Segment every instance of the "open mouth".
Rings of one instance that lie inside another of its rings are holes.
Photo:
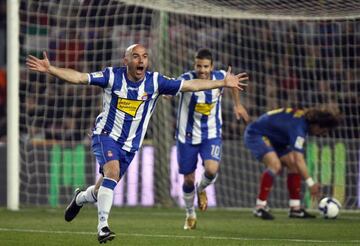
[[[145,67],[143,66],[137,66],[136,69],[137,73],[142,73],[145,69]]]

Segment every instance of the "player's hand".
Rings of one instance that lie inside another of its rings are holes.
[[[44,50],[43,55],[43,59],[38,59],[37,57],[30,55],[26,58],[26,64],[29,69],[34,71],[46,73],[49,72],[50,64],[49,60],[48,59],[47,54]]]
[[[238,104],[240,105],[235,105],[234,108],[234,113],[237,120],[240,120],[242,118],[246,124],[250,121],[250,118],[247,111],[243,106],[244,105]]]
[[[316,201],[319,200],[320,196],[320,189],[321,185],[319,183],[315,183],[313,186],[309,187],[311,198],[312,196],[312,200]]]
[[[247,83],[242,83],[249,79],[247,74],[246,73],[242,73],[235,75],[231,73],[231,66],[229,66],[224,80],[225,82],[225,87],[229,87],[236,88],[242,91],[247,87]]]

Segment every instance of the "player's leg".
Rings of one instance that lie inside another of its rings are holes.
[[[255,207],[254,214],[256,216],[266,220],[271,220],[275,218],[271,215],[267,206],[267,200],[277,174],[281,171],[281,164],[279,159],[277,155],[274,151],[272,151],[265,154],[262,160],[266,167],[266,168],[262,174],[260,180],[260,185]]]
[[[207,194],[205,188],[211,184],[215,183],[216,180],[218,175],[217,173],[219,166],[219,162],[212,160],[205,160],[204,163],[205,170],[201,177],[201,179],[199,183],[197,183],[196,188],[197,197],[198,201],[198,208],[202,211],[206,211],[208,204]]]
[[[215,183],[218,174],[220,159],[221,161],[221,139],[218,138],[214,139],[209,139],[205,141],[201,144],[200,153],[202,160],[204,160],[204,174],[203,172],[200,182],[196,186],[197,195],[198,201],[198,206],[201,211],[205,211],[208,205],[208,201],[206,192],[205,188],[211,184]]]
[[[316,216],[309,213],[301,207],[301,176],[298,171],[297,166],[295,162],[294,152],[289,152],[280,157],[282,163],[287,166],[288,170],[287,182],[287,186],[289,194],[289,218],[315,218]]]
[[[273,185],[274,179],[277,174],[281,169],[281,163],[275,151],[268,138],[251,132],[247,129],[245,132],[244,139],[245,146],[250,150],[253,156],[258,160],[265,164],[266,168],[262,174],[260,179],[260,183],[259,192],[257,196],[255,208],[253,211],[254,216],[259,217],[265,220],[271,220],[275,218],[271,215],[267,206],[267,199]]]
[[[86,190],[82,191],[79,187],[75,190],[74,195],[71,201],[65,210],[65,220],[69,222],[73,220],[77,215],[84,204],[89,203],[95,203],[97,200],[97,193],[101,183],[102,183],[103,177],[100,177],[97,181],[95,185],[89,186]]]
[[[185,230],[189,230],[197,228],[196,227],[196,222],[197,222],[194,204],[195,190],[195,184],[194,186],[195,180],[195,174],[193,171],[192,173],[184,175],[183,192],[183,199],[185,204],[186,216],[184,227]]]
[[[183,192],[183,198],[185,205],[186,216],[185,220],[184,229],[187,230],[196,229],[196,215],[194,206],[195,188],[195,173],[197,161],[198,151],[198,146],[184,143],[177,142],[177,158],[179,166],[179,173],[183,175],[184,179],[182,188]]]
[[[135,154],[122,150],[120,145],[113,139],[106,135],[95,135],[93,138],[93,145],[92,143],[93,152],[100,166],[99,172],[103,175],[103,179],[98,190],[97,195],[98,219],[98,241],[101,243],[105,243],[106,241],[114,239],[115,233],[110,230],[108,222],[109,214],[113,203],[114,189],[120,179],[125,173]],[[96,190],[96,185],[94,189]]]
[[[103,181],[98,191],[98,224],[98,240],[100,243],[104,243],[109,240],[111,240],[115,237],[115,233],[111,231],[109,227],[108,220],[113,201],[114,194],[114,190],[120,178],[120,165],[119,161],[115,160],[110,160],[103,165],[102,168],[104,176]]]

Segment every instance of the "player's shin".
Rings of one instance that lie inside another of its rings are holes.
[[[185,205],[186,212],[187,216],[191,216],[194,217],[195,215],[194,201],[195,193],[195,189],[194,185],[190,186],[184,184],[182,188],[183,188],[183,197]]]
[[[287,186],[289,194],[289,207],[293,209],[300,209],[300,202],[301,182],[301,175],[296,173],[289,173],[287,177]]]
[[[95,192],[95,185],[91,185],[93,186],[89,186],[85,191],[80,192],[76,198],[76,203],[80,206],[87,203],[94,203],[98,200],[97,199]]]
[[[258,196],[258,199],[262,201],[267,201],[268,196],[273,184],[274,179],[276,174],[271,170],[270,169],[266,169],[263,173],[261,179],[260,188]]]
[[[99,189],[97,199],[98,197],[98,231],[100,231],[103,227],[107,227],[108,225],[108,217],[112,206],[114,193],[114,188],[116,187],[117,183],[115,180],[108,178],[105,177],[102,184]]]
[[[204,172],[202,175],[201,181],[200,182],[197,188],[198,188],[200,192],[201,191],[205,189],[205,188],[211,184],[215,183],[217,179],[218,175],[217,173],[213,175],[207,174],[209,173]]]

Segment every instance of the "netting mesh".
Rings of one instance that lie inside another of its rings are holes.
[[[197,15],[237,19],[312,19],[334,19],[338,18],[342,19],[359,17],[360,3],[356,1],[336,0],[330,1],[308,0],[231,0],[227,1],[221,0],[205,0],[189,1],[175,0],[169,1],[165,0],[132,0],[130,1],[122,1],[128,3],[147,7],[153,9],[162,10],[174,13],[182,13],[192,15]]]
[[[46,50],[53,65],[89,72],[102,70],[105,66],[120,66],[125,48],[134,43],[141,43],[149,48],[152,69],[173,77],[193,68],[193,56],[198,48],[207,47],[214,52],[216,69],[225,69],[231,64],[235,72],[246,71],[250,77],[248,90],[241,94],[241,100],[253,118],[269,110],[280,106],[307,107],[322,103],[333,103],[339,106],[345,117],[343,124],[330,138],[312,139],[307,147],[309,167],[316,179],[325,184],[324,193],[335,196],[348,208],[354,209],[357,205],[358,179],[358,163],[360,111],[359,94],[360,17],[355,17],[358,1],[333,1],[326,5],[321,1],[205,1],[170,1],[146,1],[129,3],[109,0],[77,1],[21,1],[20,7],[21,30],[20,41],[22,66],[27,54],[41,56],[42,51]],[[61,205],[69,200],[74,187],[92,184],[96,176],[95,159],[91,156],[89,135],[95,118],[101,109],[101,89],[95,87],[70,85],[52,77],[30,72],[23,67],[21,74],[20,94],[21,168],[21,204],[49,204],[53,206]],[[145,139],[146,151],[140,151],[136,159],[138,163],[131,177],[125,176],[122,190],[116,193],[124,198],[120,205],[147,205],[160,204],[170,206],[178,204],[181,190],[173,148],[176,111],[176,99],[170,103],[160,100]],[[253,159],[245,149],[242,140],[244,125],[233,118],[231,94],[225,90],[223,101],[223,132],[224,144],[220,178],[213,189],[213,204],[223,207],[253,207],[258,187],[258,179],[263,167]],[[269,204],[274,207],[287,207],[287,195],[284,180],[285,174],[277,179]],[[144,189],[149,192],[150,200],[146,200]],[[152,176],[153,182],[148,184],[147,174]],[[259,14],[272,16],[268,18],[259,18]],[[310,206],[309,198],[305,196],[305,202]]]

